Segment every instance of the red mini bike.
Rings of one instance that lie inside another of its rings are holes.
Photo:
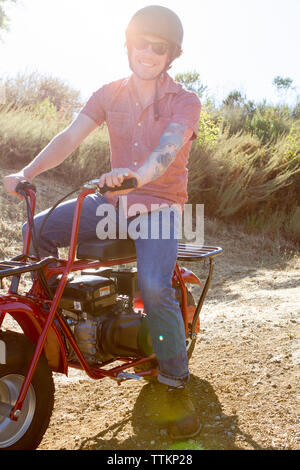
[[[75,207],[68,259],[29,257],[29,246],[31,241],[38,247],[34,227],[35,187],[26,181],[18,184],[16,191],[23,195],[27,206],[28,221],[22,254],[10,260],[0,261],[0,278],[10,278],[11,282],[7,293],[0,295],[0,449],[34,449],[38,447],[49,424],[54,404],[54,386],[52,371],[68,375],[69,367],[84,370],[92,379],[112,378],[119,384],[128,379],[156,378],[157,364],[147,326],[147,317],[137,286],[136,254],[134,240],[100,240],[82,243],[77,246],[77,236],[82,204],[87,195],[99,190],[96,179],[82,186]],[[223,251],[219,247],[179,244],[178,261],[193,261],[209,259],[209,271],[204,286],[195,274],[177,263],[173,275],[173,286],[180,305],[185,328],[188,357],[192,355],[200,325],[199,315],[210,284],[213,271],[213,258]],[[29,292],[20,292],[20,281],[22,274],[32,272],[34,280]],[[19,325],[23,334],[1,328],[6,314],[10,315]],[[185,286],[190,283],[200,285],[202,289],[198,304],[194,300],[192,294]],[[134,187],[133,181],[126,180],[120,189]],[[100,192],[117,189],[105,187]]]

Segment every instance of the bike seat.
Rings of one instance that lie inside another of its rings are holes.
[[[132,239],[116,239],[114,240],[109,239],[105,240],[93,240],[85,242],[79,243],[77,249],[77,259],[84,259],[106,261],[121,259],[132,258],[136,258],[136,253],[135,244]]]

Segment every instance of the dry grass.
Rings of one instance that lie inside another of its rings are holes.
[[[67,127],[71,123],[66,120],[58,120],[47,118],[42,119],[38,117],[33,113],[25,109],[21,110],[13,110],[8,107],[0,112],[0,159],[2,168],[7,168],[20,169],[29,163],[56,135]],[[59,176],[65,179],[66,174],[69,180],[75,185],[101,174],[109,168],[109,147],[107,130],[105,126],[93,133],[57,168],[51,170],[48,174],[56,178]]]
[[[275,234],[282,230],[286,236],[297,240],[300,235],[298,224],[298,212],[295,212],[295,202],[299,207],[300,201],[299,183],[300,179],[300,158],[287,158],[283,151],[287,146],[286,138],[282,139],[276,146],[262,145],[257,138],[246,134],[239,134],[230,137],[223,133],[213,148],[206,148],[195,144],[192,150],[189,166],[189,194],[190,202],[197,203],[204,203],[207,215],[224,219],[222,220],[244,222],[244,226],[247,231],[253,231],[258,230]]]

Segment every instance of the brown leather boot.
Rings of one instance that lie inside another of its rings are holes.
[[[202,426],[199,417],[196,413],[196,411],[188,392],[187,386],[182,385],[178,387],[168,387],[166,392],[168,405],[170,411],[169,415],[170,419],[168,424],[170,437],[174,439],[179,439],[192,437],[197,435],[200,431]]]

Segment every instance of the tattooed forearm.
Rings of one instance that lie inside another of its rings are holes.
[[[161,148],[160,153],[157,151],[155,152],[159,154],[157,155],[156,160],[158,164],[163,166],[164,167],[168,167],[170,164],[174,159],[174,154],[176,157],[176,155],[179,150],[181,146],[173,145],[172,146],[168,145],[169,146],[163,147]]]
[[[161,176],[175,159],[178,152],[185,142],[186,127],[183,125],[171,123],[161,137],[159,144],[149,157],[145,163],[138,171],[138,172],[144,185],[145,184]]]

